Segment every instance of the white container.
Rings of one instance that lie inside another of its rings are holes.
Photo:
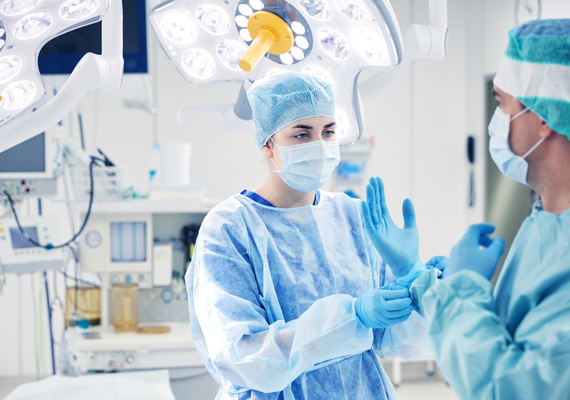
[[[93,166],[94,192],[94,199],[101,200],[111,200],[122,199],[125,191],[128,187],[128,174],[130,167],[103,167]],[[90,196],[90,181],[89,168],[85,167],[70,168],[70,175],[76,200],[88,200]]]
[[[160,182],[164,184],[181,185],[189,185],[191,182],[191,145],[188,143],[166,143],[161,146],[161,167],[160,172],[161,178]]]

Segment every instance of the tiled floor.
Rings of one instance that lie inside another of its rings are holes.
[[[402,384],[396,390],[397,400],[457,400],[459,399],[451,388],[447,384],[439,369],[433,376],[428,377],[425,372],[425,363],[415,362],[413,363],[406,363],[402,365]],[[12,378],[0,377],[0,400],[6,396],[17,386],[24,383],[35,381],[35,377]],[[391,360],[384,361],[383,359],[382,364],[390,377],[392,374]]]

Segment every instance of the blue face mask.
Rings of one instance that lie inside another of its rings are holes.
[[[303,192],[307,192],[319,189],[328,181],[333,171],[340,161],[339,141],[328,141],[320,140],[302,144],[283,147],[279,145],[271,139],[279,149],[283,166],[280,172],[272,158],[272,161],[277,169],[277,172],[286,184],[296,191]]]
[[[506,176],[522,184],[527,184],[528,164],[526,158],[547,138],[542,138],[525,154],[521,157],[512,152],[508,141],[510,128],[510,122],[514,120],[529,110],[528,107],[511,118],[510,116],[497,107],[488,128],[490,137],[489,146],[490,155],[501,172]]]

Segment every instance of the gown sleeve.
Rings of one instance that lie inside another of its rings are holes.
[[[417,359],[427,357],[433,355],[430,345],[426,321],[419,313],[413,311],[409,318],[405,322],[397,324],[385,329],[374,329],[374,341],[373,346],[376,354],[382,358],[397,357],[405,359]],[[397,281],[396,280],[387,264],[383,261],[380,255],[370,242],[368,248],[373,274],[373,287],[378,288]]]
[[[267,393],[281,391],[300,375],[317,364],[338,358],[361,353],[372,348],[373,331],[365,327],[356,315],[353,296],[340,294],[328,296],[315,302],[297,319],[286,322],[281,319],[275,320],[269,313],[268,299],[263,299],[258,282],[263,282],[268,287],[272,287],[270,276],[256,277],[250,256],[247,237],[250,233],[243,226],[217,218],[215,223],[205,223],[201,231],[191,266],[186,277],[193,336],[197,348],[209,369],[213,369],[213,374],[227,390],[238,392],[249,389]]]
[[[451,385],[461,399],[558,399],[567,398],[570,391],[570,298],[567,293],[548,296],[527,314],[512,337],[496,313],[491,284],[476,272],[462,271],[444,280],[438,279],[439,271],[430,269],[412,283],[411,292],[412,298],[419,306],[421,312],[427,321],[431,340],[437,361]]]

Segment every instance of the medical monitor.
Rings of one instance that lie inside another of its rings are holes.
[[[50,132],[44,132],[25,141],[5,151],[0,153],[0,180],[21,179],[52,179],[56,177],[56,171],[60,167],[61,157],[61,144],[59,138]]]
[[[102,21],[64,34],[50,41],[44,45],[39,54],[38,63],[41,74],[70,74],[83,56],[87,53],[101,54],[101,31]],[[145,0],[123,0],[123,47],[124,73],[148,73],[147,44],[146,15]]]

